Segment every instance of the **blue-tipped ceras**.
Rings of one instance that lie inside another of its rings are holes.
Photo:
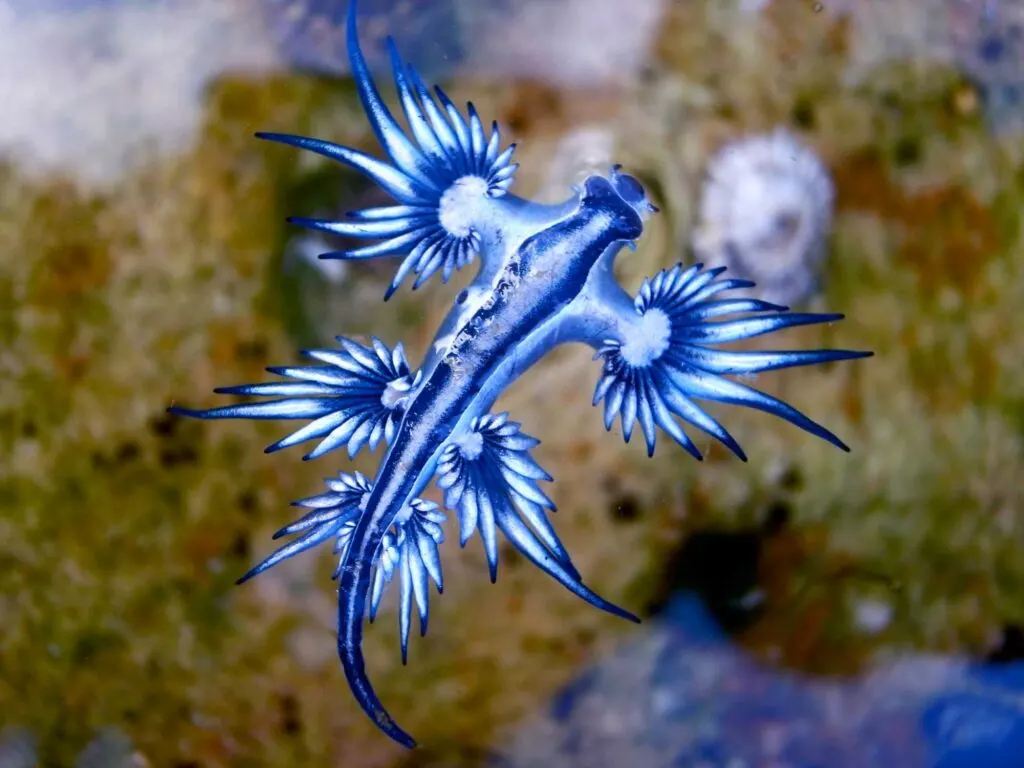
[[[497,124],[488,133],[471,103],[464,116],[439,87],[431,92],[389,41],[395,85],[411,134],[404,132],[380,96],[357,40],[355,0],[347,15],[347,48],[362,104],[389,161],[322,140],[266,132],[258,137],[313,151],[361,171],[391,195],[397,204],[352,212],[343,220],[292,219],[297,225],[378,242],[321,258],[358,259],[403,255],[388,297],[412,271],[416,287],[440,270],[442,280],[479,258],[479,273],[451,308],[418,370],[410,368],[401,345],[391,348],[374,338],[369,346],[339,337],[340,349],[305,351],[317,365],[269,369],[288,380],[219,389],[223,393],[273,399],[202,410],[170,409],[195,418],[299,419],[311,422],[269,447],[267,452],[317,439],[309,459],[346,445],[349,456],[384,439],[388,448],[373,481],[356,472],[327,480],[328,491],[296,503],[309,513],[276,535],[302,534],[243,576],[242,582],[286,558],[333,538],[338,556],[338,653],[358,704],[385,733],[409,748],[416,744],[385,711],[366,675],[361,647],[364,616],[373,619],[385,589],[398,572],[401,649],[405,659],[414,602],[425,633],[431,580],[441,592],[442,511],[418,496],[435,476],[447,508],[456,513],[462,545],[479,530],[493,581],[496,577],[498,530],[532,562],[591,605],[637,622],[635,617],[587,588],[547,518],[554,506],[537,481],[552,479],[529,455],[537,440],[491,406],[510,384],[555,346],[573,341],[591,345],[603,362],[593,402],[603,401],[606,428],[619,418],[626,441],[638,425],[652,455],[658,426],[699,460],[701,455],[676,418],[712,435],[743,460],[741,446],[696,401],[713,400],[767,411],[847,451],[840,439],[784,402],[723,376],[869,356],[856,351],[726,351],[716,346],[795,326],[833,322],[842,315],[789,313],[786,308],[750,298],[721,298],[724,293],[753,283],[720,277],[723,270],[676,266],[645,281],[635,299],[618,286],[611,267],[619,251],[642,235],[645,219],[655,211],[639,181],[614,167],[608,177],[592,175],[561,205],[543,205],[508,194],[517,165],[510,161],[514,146],[503,149]]]

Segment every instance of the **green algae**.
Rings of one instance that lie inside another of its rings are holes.
[[[333,657],[332,586],[325,554],[238,589],[233,580],[270,547],[269,534],[288,519],[288,501],[315,492],[322,476],[346,467],[330,459],[303,465],[295,454],[267,457],[260,450],[282,434],[279,424],[192,423],[162,414],[169,403],[212,404],[212,387],[262,379],[264,366],[294,360],[296,345],[325,342],[323,328],[405,340],[413,356],[422,351],[456,285],[397,297],[373,310],[391,270],[363,272],[317,300],[334,313],[318,320],[295,305],[301,286],[281,276],[287,217],[361,193],[353,175],[250,138],[255,129],[307,133],[369,148],[372,142],[348,85],[308,78],[276,77],[263,80],[223,79],[207,95],[207,120],[191,151],[137,171],[109,193],[87,193],[68,180],[27,178],[11,162],[0,168],[0,450],[0,607],[7,622],[0,643],[0,710],[36,734],[44,764],[68,765],[102,728],[116,726],[153,765],[327,763],[344,753],[350,765],[399,765],[405,758],[356,711]],[[579,385],[599,375],[586,350],[560,351],[515,386],[501,404],[543,441],[537,457],[556,477],[557,527],[589,585],[618,603],[639,610],[660,590],[667,558],[692,531],[756,526],[782,495],[791,512],[791,530],[773,540],[760,578],[767,595],[765,615],[740,639],[769,658],[819,672],[854,672],[881,647],[981,651],[998,625],[1019,619],[1024,592],[1021,503],[1024,341],[1014,329],[1024,292],[1024,253],[1018,215],[1024,203],[1021,142],[991,140],[976,113],[956,107],[965,83],[940,66],[886,66],[850,88],[841,81],[850,32],[797,10],[770,16],[763,26],[724,36],[714,14],[676,6],[658,44],[662,84],[640,94],[639,115],[665,117],[653,145],[627,146],[679,220],[622,262],[628,284],[676,261],[703,161],[727,137],[789,123],[823,154],[835,176],[840,199],[822,305],[848,314],[841,325],[789,332],[793,347],[824,344],[873,349],[877,357],[858,363],[772,374],[759,383],[835,429],[854,449],[848,456],[761,414],[722,413],[752,460],[743,465],[705,439],[709,459],[698,465],[662,438],[656,460],[606,432]],[[463,550],[445,547],[446,592],[433,606],[431,633],[413,646],[409,667],[401,667],[390,610],[368,632],[367,659],[384,701],[443,765],[472,764],[489,744],[627,634],[629,627],[592,611],[503,547],[498,585],[491,585],[476,541]],[[886,632],[865,639],[851,621],[849,606],[865,592],[896,605]],[[536,108],[516,97],[518,139],[548,131],[552,95]],[[901,586],[896,594],[834,575],[852,568],[884,574]],[[636,501],[629,521],[616,513],[625,494]],[[537,186],[526,164],[520,184]],[[635,136],[627,113],[619,131]]]

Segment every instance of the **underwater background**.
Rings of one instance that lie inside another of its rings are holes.
[[[366,636],[367,662],[382,698],[424,746],[410,754],[383,737],[353,704],[335,655],[333,567],[324,551],[289,561],[241,588],[233,581],[273,547],[269,537],[339,461],[280,461],[261,450],[285,432],[280,423],[195,423],[165,415],[174,401],[211,405],[214,385],[261,379],[264,366],[298,360],[298,349],[370,332],[418,357],[468,274],[381,302],[394,262],[317,262],[324,242],[285,223],[285,216],[336,212],[383,201],[356,173],[252,138],[257,129],[308,134],[378,153],[347,73],[332,0],[0,0],[0,766],[337,766],[359,768],[491,766],[690,767],[1024,766],[1024,1],[978,0],[363,0],[360,24],[371,63],[383,75],[382,37],[392,33],[406,57],[520,142],[516,193],[558,201],[582,175],[621,162],[641,179],[661,208],[635,252],[619,259],[623,284],[633,292],[644,275],[700,255],[735,257],[727,245],[771,213],[784,225],[768,248],[755,238],[735,269],[759,270],[801,306],[846,314],[842,324],[787,331],[786,346],[874,349],[870,361],[772,373],[757,382],[837,432],[853,450],[845,455],[762,413],[716,409],[751,458],[746,465],[704,439],[702,464],[665,441],[656,458],[608,436],[588,397],[599,371],[585,348],[562,348],[515,385],[499,404],[543,441],[535,455],[557,479],[555,525],[590,587],[646,619],[639,628],[593,610],[503,548],[499,582],[490,585],[478,543],[443,549],[448,588],[402,667],[391,601]],[[756,136],[785,136],[817,157],[821,178],[771,181],[756,162],[709,174],[721,150]],[[792,190],[792,210],[777,213],[774,183]],[[361,456],[353,467],[371,473],[376,457]]]

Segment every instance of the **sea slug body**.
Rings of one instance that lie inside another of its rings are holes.
[[[539,484],[553,479],[530,455],[537,442],[505,413],[492,413],[493,403],[513,382],[556,345],[573,342],[591,345],[601,363],[593,404],[603,401],[607,429],[618,419],[627,442],[638,425],[650,455],[655,452],[656,426],[700,460],[701,454],[677,420],[710,434],[744,460],[739,443],[696,402],[709,400],[763,409],[847,451],[838,437],[782,401],[725,377],[863,357],[871,353],[842,350],[784,351],[729,351],[718,346],[800,325],[834,322],[842,315],[791,313],[785,307],[752,298],[722,298],[727,292],[752,286],[749,281],[723,277],[724,270],[677,266],[645,280],[638,294],[631,298],[614,279],[612,267],[617,254],[643,234],[645,220],[656,211],[639,182],[615,165],[607,176],[589,175],[566,202],[546,206],[508,193],[517,169],[495,123],[489,133],[471,103],[463,115],[439,87],[431,91],[389,42],[395,85],[410,133],[403,131],[379,94],[358,43],[354,0],[349,6],[346,31],[351,67],[366,115],[387,156],[386,161],[328,141],[283,134],[257,134],[262,138],[315,152],[361,171],[395,199],[395,205],[358,210],[341,220],[292,219],[303,227],[377,242],[321,258],[352,259],[403,256],[385,299],[413,274],[414,289],[438,273],[443,281],[475,261],[480,265],[471,285],[455,301],[418,368],[410,365],[401,344],[391,347],[375,337],[365,344],[339,336],[337,348],[306,350],[314,364],[269,369],[282,380],[218,389],[220,393],[270,399],[199,410],[174,407],[170,411],[195,418],[291,419],[309,422],[267,448],[268,452],[315,440],[309,460],[344,447],[350,456],[384,442],[387,448],[374,478],[344,472],[327,481],[327,491],[295,503],[308,513],[274,535],[296,537],[242,577],[242,582],[307,549],[332,540],[337,557],[339,658],[358,704],[383,732],[405,746],[416,744],[385,710],[367,677],[361,645],[364,619],[373,620],[389,583],[398,581],[400,646],[405,660],[414,609],[425,634],[431,587],[443,590],[440,549],[446,513],[420,496],[431,480],[443,491],[444,507],[456,517],[461,545],[477,533],[482,540],[492,582],[497,577],[499,532],[527,559],[586,602],[617,616],[638,620],[587,588],[548,518],[555,505]]]

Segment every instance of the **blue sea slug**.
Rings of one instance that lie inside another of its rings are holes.
[[[443,510],[418,496],[433,479],[443,491],[444,506],[457,516],[460,544],[479,532],[494,582],[499,531],[529,560],[591,605],[636,622],[635,616],[601,598],[585,585],[547,517],[554,505],[538,484],[552,479],[529,455],[537,442],[505,413],[492,413],[493,402],[522,374],[555,346],[576,341],[592,346],[602,363],[593,403],[603,402],[606,428],[619,419],[626,442],[638,426],[652,455],[658,427],[698,459],[702,456],[677,419],[711,435],[744,460],[741,446],[696,401],[711,400],[765,410],[847,451],[837,437],[784,402],[724,376],[865,357],[871,353],[840,350],[794,351],[727,351],[717,346],[799,325],[834,322],[841,314],[798,314],[758,299],[721,297],[731,289],[751,287],[750,281],[723,278],[721,269],[676,266],[645,281],[634,299],[616,283],[612,267],[618,253],[642,235],[646,218],[656,212],[639,181],[615,166],[607,176],[590,175],[564,204],[542,205],[508,193],[517,169],[495,123],[488,132],[471,103],[465,117],[439,87],[431,92],[389,41],[396,90],[410,133],[403,131],[378,92],[358,43],[354,0],[346,16],[348,53],[361,102],[388,161],[319,139],[268,133],[258,137],[319,153],[361,171],[394,198],[396,205],[355,211],[342,220],[291,219],[299,226],[377,242],[321,258],[356,259],[404,256],[385,299],[412,273],[416,288],[440,271],[442,281],[479,259],[477,275],[456,300],[419,367],[411,367],[400,343],[392,348],[375,338],[366,344],[339,337],[339,348],[306,350],[314,365],[269,369],[283,380],[218,389],[219,393],[272,398],[198,411],[173,406],[172,412],[198,418],[296,419],[310,422],[268,448],[268,452],[316,439],[308,460],[345,446],[350,457],[383,441],[388,446],[374,478],[344,473],[327,481],[327,492],[296,502],[309,513],[276,534],[298,536],[242,577],[241,582],[300,552],[332,539],[338,558],[338,653],[358,704],[387,735],[410,748],[416,743],[387,713],[368,680],[361,648],[364,618],[374,619],[385,589],[398,576],[401,649],[405,660],[414,606],[425,634],[431,582],[442,591]]]

